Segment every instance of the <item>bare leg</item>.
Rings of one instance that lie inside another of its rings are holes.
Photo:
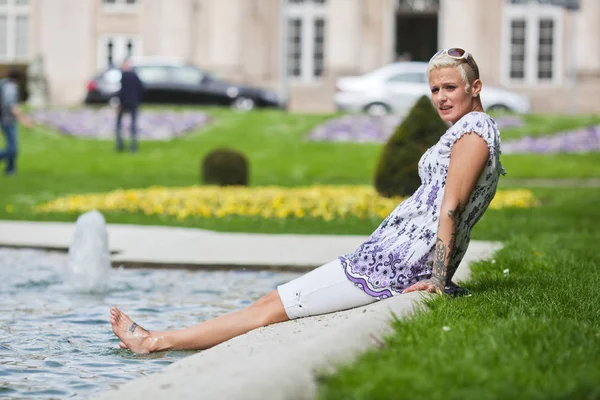
[[[277,291],[273,290],[245,309],[205,321],[186,329],[174,331],[147,331],[137,325],[125,314],[115,308],[111,308],[111,322],[113,331],[127,348],[136,353],[145,353],[166,350],[200,350],[209,348],[259,327],[289,320]]]

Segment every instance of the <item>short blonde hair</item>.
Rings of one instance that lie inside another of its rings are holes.
[[[469,54],[468,59],[456,59],[448,56],[447,54],[443,53],[430,61],[428,66],[427,73],[428,79],[430,79],[431,72],[436,69],[447,68],[456,68],[459,72],[467,91],[476,79],[479,79],[479,69],[473,57]]]

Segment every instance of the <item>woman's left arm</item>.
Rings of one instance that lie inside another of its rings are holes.
[[[442,293],[449,280],[448,267],[455,249],[455,241],[459,227],[460,217],[487,162],[489,155],[488,146],[484,139],[477,134],[470,133],[457,140],[452,147],[444,195],[441,206],[431,279],[420,281],[407,288],[403,293],[421,290],[432,292]]]

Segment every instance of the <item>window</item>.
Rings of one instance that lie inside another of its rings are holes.
[[[22,58],[27,57],[28,53],[29,29],[29,17],[25,15],[20,15],[16,17],[15,24],[15,56]]]
[[[562,32],[563,9],[552,5],[546,0],[507,0],[504,12],[504,37],[502,54],[505,54],[503,61],[503,79],[506,84],[519,85],[533,85],[544,84],[556,85],[561,84],[563,67],[561,54],[563,30]]]
[[[25,61],[29,58],[30,25],[29,20],[30,17],[29,0],[0,0],[0,60],[4,62]]]
[[[174,83],[178,84],[187,85],[197,85],[201,83],[204,75],[201,71],[196,68],[189,66],[183,67],[175,67],[171,68],[171,79]]]
[[[106,5],[134,5],[138,4],[139,1],[137,0],[103,0],[103,3]]]
[[[439,6],[440,0],[396,0],[396,10],[407,13],[430,12],[436,12],[439,10]]]
[[[302,81],[310,81],[322,76],[325,70],[326,13],[327,0],[287,0],[287,70],[288,75]]]
[[[551,19],[539,19],[539,32],[538,61],[538,79],[552,79],[553,71],[553,43],[554,21]]]
[[[119,66],[127,58],[134,57],[138,57],[142,55],[141,46],[141,41],[139,38],[122,35],[107,35],[99,37],[98,46],[98,67],[101,69],[107,68],[111,66]]]
[[[525,43],[526,21],[523,19],[516,19],[511,21],[511,51],[510,74],[511,78],[523,79],[525,75]]]
[[[116,83],[121,81],[121,79],[122,75],[120,70],[118,69],[110,69],[104,74],[103,75],[103,80],[108,83]]]
[[[140,0],[102,0],[104,7],[105,11],[114,12],[130,12],[136,10],[137,6],[140,2]]]
[[[154,84],[159,83],[163,83],[168,82],[168,71],[167,67],[157,66],[145,66],[141,67],[136,67],[135,70],[141,80],[145,83]]]
[[[288,75],[295,77],[302,77],[302,20],[298,18],[288,19]]]
[[[389,82],[394,82],[415,83],[427,83],[426,75],[422,73],[403,73],[392,76],[386,80]]]
[[[313,74],[318,77],[322,76],[324,69],[324,51],[325,29],[325,22],[324,18],[318,18],[314,20],[314,41],[313,54],[314,66]]]
[[[9,56],[8,55],[8,44],[6,39],[8,35],[8,17],[4,15],[0,15],[0,38],[3,40],[0,40],[0,56],[5,57]]]

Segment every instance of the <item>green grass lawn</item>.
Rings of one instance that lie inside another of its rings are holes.
[[[491,260],[473,265],[474,276],[467,286],[473,296],[453,299],[445,297],[428,301],[428,312],[420,313],[411,319],[398,321],[394,324],[395,332],[384,349],[367,353],[351,366],[343,367],[336,375],[323,378],[319,398],[324,399],[571,399],[600,399],[600,273],[597,248],[600,234],[597,223],[600,219],[600,189],[539,189],[535,192],[542,200],[543,206],[532,209],[489,211],[474,229],[474,238],[505,241],[505,247]]]
[[[207,109],[216,122],[207,128],[167,142],[143,142],[139,154],[116,154],[112,142],[67,137],[43,127],[20,131],[19,175],[8,178],[0,175],[0,219],[51,219],[73,221],[76,215],[52,215],[41,217],[30,213],[31,206],[58,196],[73,193],[102,192],[120,188],[144,188],[152,185],[185,186],[199,183],[200,161],[207,152],[219,147],[232,147],[242,151],[249,157],[251,168],[251,184],[255,186],[267,185],[296,186],[319,184],[371,184],[375,165],[382,146],[377,144],[310,142],[304,139],[311,129],[334,115],[309,115],[291,114],[278,111],[259,111],[245,114],[223,109]],[[574,155],[563,154],[550,156],[538,155],[504,155],[502,160],[511,178],[579,178],[600,177],[600,158],[595,154]],[[223,230],[279,232],[288,230],[296,232],[362,232],[362,226],[372,226],[374,222],[355,221],[323,224],[318,221],[295,221],[266,223],[241,219],[233,220],[216,220],[188,221],[184,225]],[[108,221],[153,224],[182,224],[174,219],[120,214],[107,215]],[[568,117],[556,120],[552,127],[572,125],[578,121]],[[533,117],[532,121],[542,124],[544,120]],[[8,204],[15,210],[9,214],[6,210]],[[590,122],[584,116],[577,123]]]
[[[513,179],[523,179],[534,178],[543,179],[596,178],[600,177],[600,153],[596,152],[595,153],[553,154],[501,155],[501,161],[507,172],[506,178]]]
[[[489,210],[473,231],[473,239],[500,240],[506,244],[493,261],[481,262],[473,266],[474,278],[466,285],[474,295],[458,299],[437,298],[428,302],[429,311],[395,324],[396,334],[390,338],[385,349],[368,353],[358,363],[322,380],[320,397],[324,399],[378,399],[382,398],[433,399],[545,399],[600,398],[600,273],[596,248],[600,235],[597,224],[600,219],[600,189],[532,189],[543,205],[538,208]],[[21,151],[19,175],[11,178],[0,177],[0,219],[40,219],[73,221],[77,215],[58,214],[40,215],[30,213],[31,206],[64,194],[108,191],[118,188],[141,188],[153,185],[184,186],[199,183],[199,164],[204,154],[217,147],[234,147],[246,153],[250,160],[252,185],[369,184],[382,145],[363,144],[310,143],[304,140],[307,131],[331,116],[285,114],[274,111],[239,114],[224,110],[208,110],[217,120],[208,129],[168,142],[142,143],[140,154],[115,154],[112,143],[63,137],[45,129],[20,132]],[[311,219],[275,221],[240,218],[184,220],[113,213],[106,215],[109,222],[195,226],[223,231],[369,234],[381,221],[348,219],[326,222]],[[570,155],[504,155],[502,160],[511,178],[575,178],[600,177],[600,162],[596,154]],[[572,127],[574,119],[555,120],[550,128],[543,117],[535,134]]]

